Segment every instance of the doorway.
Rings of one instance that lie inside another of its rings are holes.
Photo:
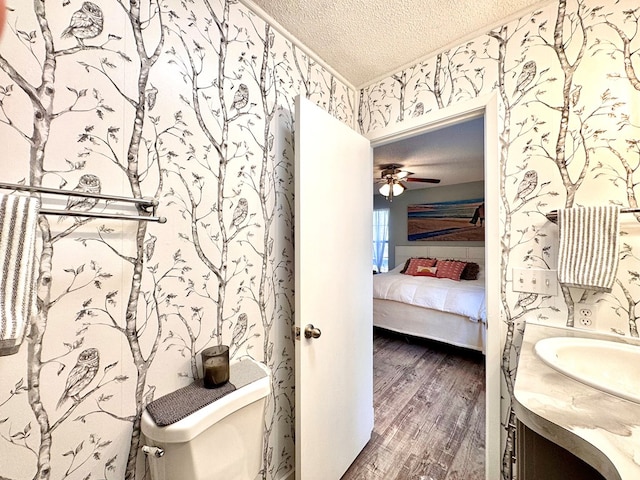
[[[374,329],[374,397],[375,423],[373,437],[343,478],[425,478],[483,480],[485,473],[485,356],[475,349],[477,337],[467,335],[466,326],[458,332],[457,323],[443,318],[437,322],[448,325],[449,333],[444,337],[438,328],[431,331],[429,316],[438,315],[433,310],[412,314],[419,318],[407,317],[408,312],[393,310],[400,305],[374,300],[374,326],[382,326]],[[447,280],[422,279],[398,274],[398,269],[405,263],[403,252],[399,258],[394,257],[396,245],[413,257],[454,258],[467,260],[469,246],[479,253],[478,262],[484,270],[483,249],[485,243],[484,214],[473,221],[473,214],[484,197],[484,115],[374,148],[374,229],[374,271],[385,272],[386,258],[380,259],[382,253],[389,254],[388,266],[395,278],[445,287]],[[384,197],[390,165],[399,172],[401,190],[397,196]],[[412,221],[407,212],[421,208],[427,209],[441,207],[442,213],[451,211],[451,218],[443,218],[440,212],[424,214]],[[388,232],[382,232],[375,219],[388,212]],[[422,236],[415,231],[419,225],[430,228],[423,241],[413,240]],[[427,338],[405,334],[416,333],[414,321],[419,323]],[[452,346],[447,339],[457,345],[469,342],[469,348]],[[374,293],[377,279],[384,282],[383,277],[374,276]],[[469,281],[463,280],[459,285],[469,286]],[[428,338],[441,338],[439,342]]]
[[[432,131],[467,120],[480,117],[484,118],[484,191],[486,218],[485,229],[485,283],[487,314],[487,330],[485,372],[486,398],[485,463],[485,478],[488,480],[500,477],[500,434],[500,349],[502,330],[499,320],[499,275],[500,255],[498,213],[499,183],[498,132],[497,134],[498,114],[497,98],[494,94],[487,97],[479,98],[462,105],[446,108],[420,118],[410,120],[399,126],[393,125],[367,135],[375,148]]]

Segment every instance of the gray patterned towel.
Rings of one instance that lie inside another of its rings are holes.
[[[606,292],[611,292],[616,276],[619,258],[618,251],[619,227],[619,206],[596,206],[564,209],[558,210],[559,242],[558,267],[558,281],[565,286],[583,288]]]
[[[35,254],[37,223],[40,203],[37,198],[21,195],[9,194],[11,195],[0,195],[0,356],[13,354],[17,352],[24,338],[31,314],[35,311]]]
[[[211,389],[205,388],[202,380],[197,380],[187,386],[165,395],[148,404],[146,409],[158,427],[170,425],[182,419],[226,395],[259,379],[266,376],[266,372],[252,361],[245,360],[230,364],[230,381],[219,387]]]

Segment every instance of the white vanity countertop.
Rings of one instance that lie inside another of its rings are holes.
[[[597,332],[548,326],[528,322],[524,334],[514,389],[514,410],[518,419],[534,431],[566,449],[595,468],[608,480],[640,480],[640,404],[619,398],[567,377],[546,364],[535,354],[534,345],[541,339],[551,337],[577,337],[603,339],[640,345],[638,339],[598,334]],[[592,358],[596,363],[599,358]]]

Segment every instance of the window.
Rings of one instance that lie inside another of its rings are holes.
[[[378,272],[388,272],[388,249],[389,227],[389,209],[375,209],[373,212],[373,269]]]

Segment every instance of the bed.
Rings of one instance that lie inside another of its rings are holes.
[[[484,280],[484,247],[397,246],[395,250],[395,258],[396,268],[387,273],[377,274],[373,276],[373,324],[377,327],[414,336],[436,340],[457,346],[480,351],[484,353],[486,337],[486,310]],[[477,280],[462,280],[458,281],[430,276],[414,276],[400,273],[408,259],[419,257],[434,258],[442,260],[449,259],[476,263],[481,267]]]

